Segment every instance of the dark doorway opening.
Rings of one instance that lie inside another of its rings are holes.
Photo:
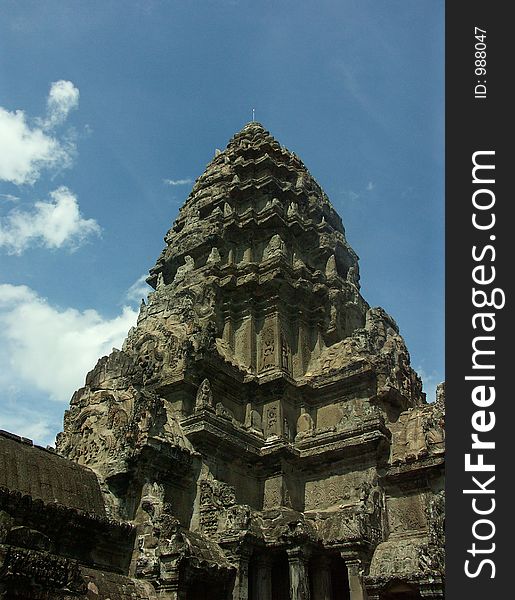
[[[218,582],[210,580],[201,580],[203,579],[193,581],[188,588],[186,596],[187,600],[220,600],[221,598],[225,598],[226,591],[223,585]]]
[[[331,572],[332,594],[332,600],[350,600],[350,593],[347,567],[345,562],[341,556],[333,556],[331,559]]]
[[[396,582],[388,586],[388,587],[385,591],[381,593],[380,600],[421,600],[421,596],[420,593],[416,587],[406,583],[402,582]]]
[[[289,600],[289,567],[286,553],[282,552],[273,557],[271,574],[272,582],[272,600]]]

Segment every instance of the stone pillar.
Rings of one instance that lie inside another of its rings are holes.
[[[168,563],[165,561],[163,568],[165,576],[165,580],[161,582],[158,588],[158,597],[168,600],[186,600],[186,590],[184,584],[180,581],[179,572],[179,567]]]
[[[316,558],[313,565],[312,575],[313,579],[313,596],[312,600],[332,600],[332,594],[330,560],[327,556],[321,556]]]
[[[272,565],[270,556],[258,556],[253,562],[254,565],[253,596],[252,600],[271,600],[272,596]]]
[[[295,548],[287,550],[289,569],[289,578],[290,600],[310,600],[310,593],[308,569],[308,565],[309,553],[306,552],[304,548]]]
[[[361,561],[357,560],[355,561],[346,561],[348,576],[350,595],[350,600],[368,600],[366,589],[363,582]]]
[[[232,600],[249,600],[249,568],[250,552],[243,552],[233,558],[237,566],[237,571],[233,589]]]
[[[257,343],[256,322],[256,318],[254,313],[254,309],[251,305],[250,316],[250,329],[249,333],[250,341],[250,367],[252,371],[257,372],[258,368],[257,353]]]

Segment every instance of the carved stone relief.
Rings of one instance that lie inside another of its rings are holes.
[[[195,402],[195,411],[204,410],[213,410],[213,398],[210,384],[208,379],[204,379],[198,389]]]

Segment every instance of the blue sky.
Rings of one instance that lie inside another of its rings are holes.
[[[299,155],[329,196],[346,227],[347,238],[360,257],[362,293],[372,306],[381,305],[396,319],[431,400],[436,383],[444,379],[444,0],[264,1],[44,1],[4,0],[0,5],[0,426],[48,445],[61,428],[63,411],[97,358],[118,346],[135,320],[140,297],[146,292],[142,279],[160,253],[165,235],[193,184],[218,149],[256,113],[256,118],[284,145]]]

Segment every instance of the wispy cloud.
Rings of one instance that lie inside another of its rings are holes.
[[[70,111],[78,107],[79,101],[79,91],[71,81],[60,80],[52,83],[47,101],[47,116],[43,123],[45,128],[52,128],[63,123],[67,118]]]
[[[101,230],[97,222],[93,219],[86,219],[81,215],[76,197],[66,186],[62,186],[50,193],[50,201],[46,202],[40,201],[36,202],[32,211],[23,211],[16,208],[10,211],[6,217],[0,218],[0,248],[4,248],[9,254],[19,255],[31,246],[42,246],[48,248],[59,248],[66,246],[73,249],[77,247],[91,235],[99,235]]]
[[[48,415],[41,415],[32,408],[28,406],[22,406],[18,401],[15,406],[10,406],[0,407],[0,429],[14,433],[17,435],[28,438],[43,446],[52,445],[55,435],[55,430],[50,422]]]
[[[341,61],[336,61],[336,71],[342,83],[345,94],[350,99],[362,110],[378,124],[384,128],[388,125],[385,118],[374,101],[374,96],[366,90],[366,86],[363,83],[364,78],[360,74],[366,72],[364,68],[359,69],[359,65],[351,64]]]
[[[344,199],[350,202],[354,202],[360,199],[368,192],[375,190],[376,186],[372,181],[369,181],[364,188],[358,191],[352,190],[344,190],[340,192]]]
[[[71,166],[76,150],[74,142],[67,136],[55,137],[51,130],[65,121],[70,111],[78,105],[79,93],[78,89],[69,81],[59,81],[52,84],[47,101],[47,113],[44,117],[35,119],[33,126],[23,110],[10,111],[0,106],[0,181],[7,181],[17,185],[34,184],[39,178],[42,170],[47,169],[60,170]]]
[[[177,180],[171,179],[163,179],[163,183],[167,184],[165,185],[176,186],[187,185],[193,183],[192,179],[190,178],[186,178],[184,179],[175,179]]]
[[[1,198],[4,200],[11,202],[16,202],[21,199],[17,196],[10,194],[0,194],[0,198]]]
[[[360,194],[352,190],[343,190],[341,193],[344,199],[353,202],[359,199],[360,198]]]

